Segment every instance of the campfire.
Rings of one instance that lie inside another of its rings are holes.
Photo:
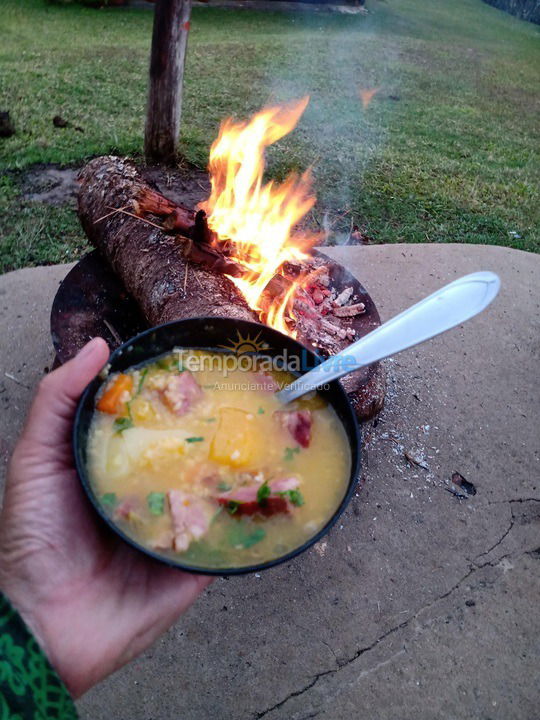
[[[298,266],[308,257],[304,251],[315,244],[316,237],[292,232],[295,226],[315,204],[309,171],[300,176],[291,174],[281,186],[272,182],[262,183],[265,164],[264,152],[266,148],[295,128],[309,101],[307,97],[288,106],[270,108],[257,113],[249,123],[234,123],[229,119],[222,124],[218,137],[211,147],[209,168],[212,190],[210,198],[200,206],[207,214],[209,226],[216,234],[218,240],[229,244],[231,257],[240,264],[244,271],[242,275],[233,279],[252,309],[257,311],[266,323],[285,333],[295,334],[294,323],[293,300],[305,279],[305,272],[298,272],[298,277],[292,280],[285,273],[286,263],[292,263]],[[273,295],[267,291],[268,284],[277,276],[288,280],[276,286],[282,290]]]
[[[336,351],[336,339],[354,339],[356,332],[348,323],[339,322],[338,318],[351,318],[366,311],[364,303],[357,302],[352,286],[339,293],[331,286],[327,265],[318,263],[309,251],[321,238],[316,234],[298,231],[296,227],[317,201],[312,191],[309,169],[302,175],[292,174],[280,185],[273,182],[264,183],[265,149],[295,128],[310,99],[306,97],[288,105],[268,108],[258,113],[248,122],[235,123],[230,118],[222,123],[218,137],[211,147],[209,169],[212,190],[209,199],[201,204],[195,219],[182,209],[172,206],[152,190],[143,187],[134,208],[139,217],[161,219],[164,231],[186,233],[196,244],[186,246],[186,255],[195,261],[206,262],[229,277],[261,321],[293,337],[300,333],[317,339],[316,347]],[[201,253],[201,245],[208,245]]]
[[[294,129],[309,102],[307,97],[288,105],[266,108],[246,122],[224,121],[210,152],[211,195],[195,209],[181,206],[150,185],[130,161],[110,156],[94,159],[80,172],[79,216],[88,237],[137,303],[148,323],[154,325],[183,317],[212,316],[258,320],[296,338],[323,356],[334,354],[379,324],[377,309],[363,287],[346,269],[313,248],[323,237],[300,229],[299,224],[316,202],[309,172],[289,175],[283,183],[264,182],[265,149]],[[380,366],[374,366],[343,380],[361,419],[372,415],[381,408],[384,395],[384,378]]]

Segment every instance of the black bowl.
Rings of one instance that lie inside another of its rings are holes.
[[[254,322],[221,318],[191,318],[154,327],[136,336],[116,349],[110,357],[110,372],[122,371],[131,367],[172,351],[176,347],[213,350],[225,346],[229,347],[238,337],[257,338],[257,343],[265,343],[264,355],[273,357],[286,351],[289,358],[294,357],[300,359],[302,374],[321,361],[313,352],[295,340],[271,328]],[[182,561],[163,556],[140,544],[126,534],[104,510],[89,481],[86,464],[87,444],[88,433],[94,410],[96,393],[103,382],[97,377],[86,388],[78,404],[73,429],[73,449],[76,468],[85,491],[102,520],[130,545],[149,556],[166,564],[186,571],[210,575],[233,575],[263,570],[291,559],[311,546],[327,533],[341,515],[351,498],[355,488],[360,466],[360,434],[355,413],[341,384],[337,381],[333,381],[320,390],[320,394],[332,405],[346,430],[351,452],[351,470],[347,489],[337,509],[324,526],[312,537],[300,546],[282,556],[261,564],[238,567],[209,569],[190,565]]]

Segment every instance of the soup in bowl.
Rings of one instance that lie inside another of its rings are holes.
[[[284,407],[275,393],[296,378],[290,367],[307,371],[316,361],[315,356],[294,340],[259,324],[210,318],[179,321],[144,332],[114,352],[106,372],[89,386],[80,403],[75,425],[74,443],[77,468],[87,492],[101,515],[125,540],[162,561],[189,570],[213,574],[229,574],[261,569],[290,558],[316,541],[334,523],[354,489],[358,466],[358,432],[353,412],[339,383],[333,383],[319,392],[313,392]]]

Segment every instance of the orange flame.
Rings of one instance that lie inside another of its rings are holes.
[[[208,224],[220,240],[229,240],[232,245],[231,257],[246,268],[242,278],[230,278],[240,290],[251,307],[260,313],[267,312],[266,323],[282,331],[292,334],[285,320],[294,292],[294,284],[285,294],[274,300],[269,308],[262,308],[262,295],[269,281],[277,274],[285,261],[302,259],[305,255],[304,250],[315,243],[316,238],[298,234],[292,237],[292,229],[309,211],[315,203],[309,170],[300,175],[293,173],[280,185],[273,182],[263,183],[265,164],[264,149],[292,131],[297,124],[309,101],[309,96],[290,104],[263,109],[248,122],[235,122],[230,118],[224,121],[210,151],[211,193],[209,199],[200,206],[208,215]]]

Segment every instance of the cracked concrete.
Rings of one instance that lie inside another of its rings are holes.
[[[359,489],[341,523],[316,547],[293,562],[257,576],[216,580],[196,606],[149,651],[79,701],[82,720],[205,720],[211,716],[224,720],[288,720],[370,718],[381,720],[468,720],[537,720],[539,703],[540,625],[539,609],[540,509],[538,414],[539,311],[540,257],[497,247],[436,245],[328,248],[364,282],[385,319],[462,273],[489,268],[500,273],[504,286],[496,303],[481,316],[447,334],[388,361],[389,382],[387,404],[379,420],[364,427],[365,453]],[[13,444],[35,383],[52,358],[48,335],[48,311],[59,280],[68,271],[66,266],[19,271],[0,278],[0,306],[4,331],[0,357],[1,448],[4,458]],[[460,498],[446,491],[461,490],[450,482],[455,470],[476,486],[477,495]],[[427,466],[417,468],[406,461],[405,452]]]

